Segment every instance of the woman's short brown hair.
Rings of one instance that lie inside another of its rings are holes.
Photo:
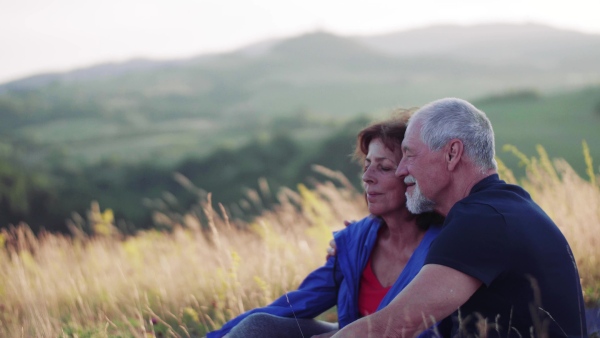
[[[364,128],[358,133],[353,158],[362,165],[368,152],[369,145],[373,139],[380,139],[387,148],[394,151],[400,147],[405,134],[409,117],[414,110],[398,109],[393,112],[393,116],[386,120],[374,123]]]
[[[400,148],[405,135],[408,121],[415,109],[399,109],[394,111],[392,117],[386,120],[374,123],[364,128],[358,133],[353,158],[362,166],[366,157],[370,143],[375,139],[379,139],[390,150],[395,151]],[[442,224],[445,218],[436,212],[427,212],[422,214],[417,215],[417,226],[422,230],[427,230],[431,224]]]

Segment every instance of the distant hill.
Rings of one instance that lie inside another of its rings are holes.
[[[359,41],[377,50],[385,52],[391,55],[402,56],[442,55],[468,60],[478,60],[482,63],[519,63],[537,65],[539,60],[544,60],[544,64],[549,63],[557,65],[578,56],[600,57],[600,35],[594,34],[585,34],[577,32],[557,29],[542,25],[534,24],[488,24],[486,25],[464,26],[442,25],[376,36],[357,37]]]
[[[284,39],[264,41],[227,54],[205,55],[190,59],[164,61],[138,60],[117,64],[106,64],[64,73],[39,75],[0,85],[0,131],[7,139],[31,142],[57,148],[83,164],[114,156],[131,161],[159,158],[167,162],[181,159],[189,154],[204,155],[214,146],[224,143],[242,145],[252,133],[258,133],[300,120],[310,122],[311,127],[299,132],[297,137],[314,140],[326,136],[309,131],[317,124],[345,120],[359,114],[381,116],[393,108],[418,106],[440,97],[455,96],[471,100],[513,92],[532,91],[542,95],[574,90],[600,84],[600,35],[583,34],[537,25],[481,25],[477,26],[438,26],[377,36],[361,37],[343,37],[320,31]]]
[[[94,81],[118,77],[130,73],[154,71],[166,68],[185,66],[205,60],[210,60],[212,56],[210,54],[183,60],[165,60],[161,61],[146,59],[134,59],[119,63],[105,63],[65,72],[57,73],[46,73],[30,76],[0,85],[0,94],[12,91],[32,90],[38,88],[58,83],[70,83]]]
[[[380,35],[350,37],[339,37],[323,32],[315,32],[296,37],[258,42],[231,53],[243,57],[260,58],[273,56],[301,58],[315,56],[335,58],[337,60],[348,58],[355,58],[362,54],[367,54],[375,60],[382,54],[394,57],[449,59],[472,62],[477,64],[499,66],[506,65],[514,67],[520,65],[542,70],[563,72],[567,70],[576,71],[600,69],[600,64],[596,61],[600,56],[600,35],[563,30],[537,24],[488,24],[468,26],[442,25]],[[64,82],[82,81],[115,77],[132,72],[153,71],[167,67],[189,67],[201,60],[217,60],[227,55],[204,55],[189,59],[158,61],[137,59],[121,63],[109,63],[63,73],[41,74],[0,85],[0,92],[13,88],[24,89],[38,87],[55,81]],[[571,74],[571,77],[581,76],[586,74]],[[552,84],[560,87],[561,82]],[[567,82],[561,85],[573,85]],[[597,82],[597,78],[589,80]]]

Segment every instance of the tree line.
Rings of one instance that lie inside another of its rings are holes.
[[[162,167],[148,161],[134,164],[122,162],[117,159],[106,159],[96,164],[83,166],[61,165],[61,156],[66,156],[58,152],[53,155],[52,165],[30,168],[19,155],[33,145],[17,145],[7,140],[0,142],[0,228],[25,222],[36,232],[43,230],[68,233],[67,220],[86,213],[93,201],[98,202],[102,208],[112,208],[116,220],[120,221],[120,230],[126,233],[159,226],[152,219],[153,209],[158,203],[168,207],[171,212],[182,212],[189,209],[191,205],[198,202],[199,194],[212,193],[212,201],[221,203],[237,217],[249,217],[261,211],[246,207],[247,192],[260,190],[259,181],[267,182],[270,190],[274,193],[282,186],[292,188],[316,175],[310,166],[317,164],[340,171],[358,187],[360,183],[358,176],[360,167],[350,160],[357,131],[369,122],[367,118],[361,116],[332,131],[330,136],[315,144],[299,141],[286,133],[278,132],[254,137],[247,143],[237,148],[223,146],[215,149],[207,156],[200,158],[188,158],[170,167]],[[262,204],[267,207],[274,201],[265,199]],[[194,190],[182,183],[182,179],[192,185]]]

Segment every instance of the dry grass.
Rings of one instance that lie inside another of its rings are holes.
[[[43,234],[36,238],[25,224],[3,232],[1,237],[7,250],[0,250],[0,337],[48,337],[71,336],[106,337],[123,336],[131,337],[162,336],[199,336],[246,309],[266,304],[285,291],[294,289],[305,275],[324,262],[325,250],[333,229],[343,227],[342,219],[355,219],[366,213],[361,194],[353,190],[335,187],[331,182],[320,183],[312,190],[300,185],[297,193],[285,188],[277,195],[278,205],[272,210],[266,210],[251,224],[229,220],[221,207],[215,212],[210,202],[210,196],[187,214],[177,216],[156,213],[156,217],[163,225],[170,222],[171,232],[148,231],[131,238],[120,238],[110,223],[110,212],[101,212],[97,205],[93,205],[87,218],[91,228],[103,234],[88,238],[74,228],[79,236],[71,237]],[[250,194],[251,198],[257,198],[258,194]]]
[[[297,193],[288,189],[281,190],[276,197],[278,204],[251,223],[228,219],[224,209],[217,205],[214,209],[209,196],[183,216],[156,212],[155,219],[173,230],[168,232],[148,231],[129,238],[121,238],[112,225],[112,214],[93,205],[86,220],[99,235],[88,237],[73,228],[76,236],[68,237],[44,233],[36,238],[25,225],[2,231],[0,245],[7,248],[0,251],[0,337],[132,337],[165,336],[198,337],[247,309],[264,305],[287,290],[294,289],[308,272],[323,263],[325,250],[333,229],[342,228],[342,219],[357,219],[366,214],[362,194],[352,189],[345,179],[322,168],[317,168],[343,187],[335,187],[332,182],[318,183],[311,189],[299,185]],[[582,278],[586,301],[592,303],[600,300],[600,251],[598,247],[600,239],[600,191],[593,174],[586,180],[578,177],[565,161],[550,162],[542,151],[539,158],[527,159],[528,175],[520,182],[559,225],[571,244]],[[261,197],[271,193],[265,188],[248,195],[248,202],[259,207]],[[505,167],[500,173],[505,180],[516,181]]]

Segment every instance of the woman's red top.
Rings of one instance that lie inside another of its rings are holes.
[[[383,287],[372,270],[372,266],[371,264],[372,258],[370,257],[364,270],[363,271],[360,282],[358,304],[359,312],[362,316],[366,316],[375,312],[383,299],[391,287]]]

